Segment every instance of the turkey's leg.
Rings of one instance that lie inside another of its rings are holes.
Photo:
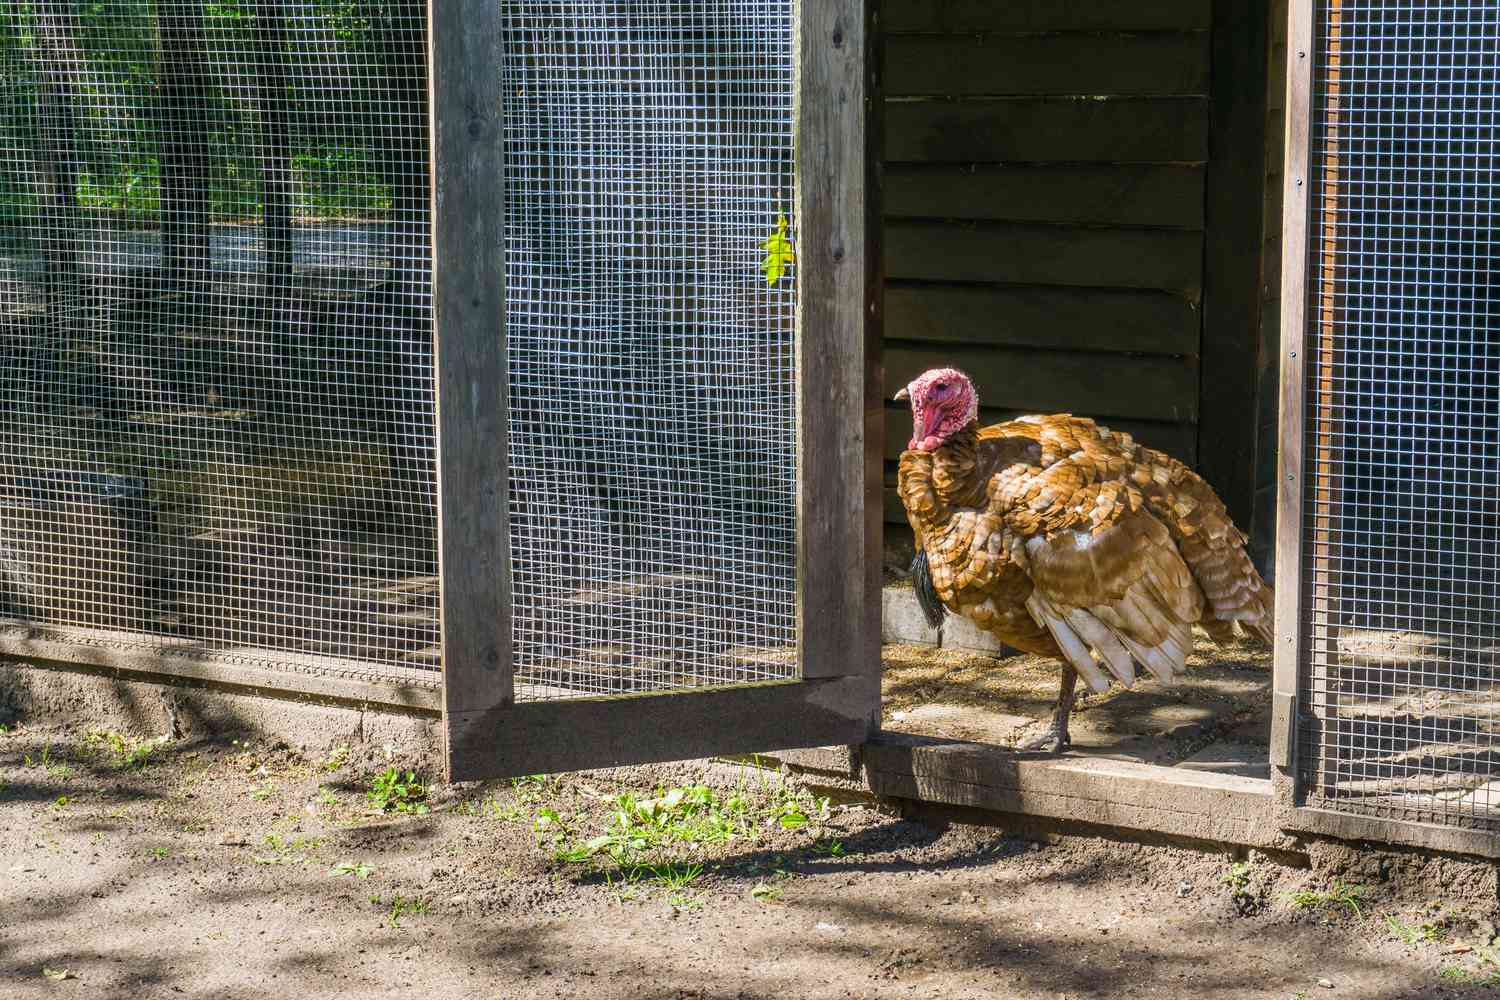
[[[1075,690],[1078,677],[1076,668],[1065,662],[1063,666],[1058,703],[1049,727],[1043,734],[1018,744],[1017,749],[1023,751],[1044,751],[1057,755],[1071,744],[1068,723],[1075,698]]]

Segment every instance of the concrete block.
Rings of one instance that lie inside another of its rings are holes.
[[[777,754],[790,767],[802,771],[820,773],[851,779],[858,776],[860,767],[856,748],[840,745],[782,751]]]
[[[929,626],[911,587],[896,585],[883,588],[883,621],[882,640],[887,643],[908,643],[930,645],[938,645],[940,641],[940,630]]]
[[[989,633],[980,629],[966,618],[950,614],[945,618],[941,631],[941,644],[942,648],[1001,657],[1016,655],[1019,651],[1006,645]]]
[[[270,736],[310,751],[322,751],[339,744],[369,744],[422,761],[425,767],[440,769],[441,719],[433,712],[382,711],[370,706],[297,695],[281,696],[179,683],[127,680],[104,670],[55,668],[8,662],[0,664],[0,721],[15,718],[34,723],[91,726],[181,738],[248,732]]]

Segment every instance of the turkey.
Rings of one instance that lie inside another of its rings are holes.
[[[1132,686],[1139,668],[1165,683],[1184,670],[1197,623],[1218,643],[1233,639],[1238,628],[1269,644],[1272,630],[1272,590],[1261,578],[1245,551],[1246,536],[1236,528],[1212,488],[1184,464],[1084,418],[1068,415],[1028,416],[986,427],[978,426],[978,397],[970,378],[954,368],[928,370],[895,395],[911,405],[915,432],[900,461],[899,493],[915,535],[914,583],[919,601],[934,627],[950,609],[1017,649],[1062,660],[1061,689],[1049,730],[1018,748],[1059,753],[1070,744],[1068,725],[1079,675],[1098,693],[1115,683]]]

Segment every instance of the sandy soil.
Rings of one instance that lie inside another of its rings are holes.
[[[1493,897],[1456,883],[1390,877],[1387,868],[1298,870],[1250,859],[1076,837],[1035,843],[993,828],[912,822],[875,808],[826,806],[764,771],[707,763],[577,774],[537,781],[429,789],[426,814],[375,813],[367,795],[375,773],[403,762],[378,747],[329,752],[256,742],[145,742],[132,736],[22,727],[0,735],[0,996],[145,998],[374,997],[390,996],[595,998],[940,997],[1432,998],[1483,995],[1495,966]],[[635,796],[627,836],[586,858],[589,840],[615,831],[622,793]],[[662,791],[707,785],[677,802]]]
[[[1142,676],[1130,690],[1116,685],[1100,696],[1081,687],[1071,726],[1075,751],[1172,766],[1217,741],[1265,748],[1269,737],[1271,658],[1267,650],[1248,640],[1221,647],[1200,636],[1187,673],[1168,686]],[[1022,654],[1001,659],[931,646],[888,644],[883,649],[883,724],[890,729],[1009,745],[1042,731],[1057,697],[1059,666],[1054,659]]]

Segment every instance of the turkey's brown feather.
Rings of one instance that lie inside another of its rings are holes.
[[[1245,540],[1210,487],[1183,464],[1083,418],[1059,415],[1024,418],[983,428],[971,424],[934,451],[906,451],[900,461],[899,492],[919,544],[925,550],[934,589],[945,604],[1010,645],[1030,652],[1066,658],[1092,686],[1102,691],[1111,676],[1127,685],[1134,680],[1136,663],[1165,681],[1183,669],[1192,644],[1191,625],[1201,623],[1216,641],[1232,637],[1236,623],[1269,642],[1272,596],[1244,551]]]

